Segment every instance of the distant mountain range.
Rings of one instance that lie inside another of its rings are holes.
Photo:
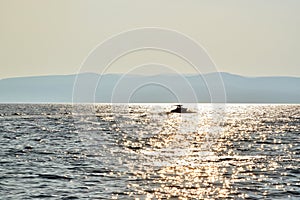
[[[211,102],[211,91],[216,90],[225,91],[226,96],[225,101],[229,103],[300,103],[300,78],[292,77],[246,77],[225,73],[212,73],[201,75],[186,75],[182,76],[170,74],[166,74],[150,76],[135,75],[109,74],[102,75],[91,73],[86,73],[77,75],[61,75],[13,78],[4,79],[0,80],[0,102],[25,102],[29,103],[44,102],[98,102],[107,103],[114,102],[157,103],[196,102],[204,103]],[[221,98],[217,101],[221,102],[225,100]],[[221,85],[219,76],[223,81]]]

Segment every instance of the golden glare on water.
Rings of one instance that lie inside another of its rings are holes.
[[[141,196],[145,195],[149,199],[154,198],[159,199],[178,198],[183,199],[198,198],[202,198],[211,196],[227,198],[227,194],[234,192],[230,182],[233,176],[226,176],[227,171],[226,167],[222,163],[218,163],[219,158],[216,155],[210,148],[214,142],[216,134],[221,134],[221,127],[212,126],[212,123],[207,116],[200,116],[196,114],[185,115],[181,114],[171,114],[166,116],[160,129],[151,137],[147,139],[147,146],[138,152],[140,157],[139,160],[144,167],[138,170],[134,167],[131,169],[136,172],[134,174],[137,179],[146,181],[148,183],[143,185],[135,184],[130,184],[127,186],[139,192]],[[135,195],[132,191],[129,195]],[[198,124],[200,120],[203,124]],[[214,130],[218,132],[213,134]]]

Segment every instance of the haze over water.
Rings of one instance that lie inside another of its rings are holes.
[[[170,199],[227,199],[296,199],[300,198],[300,138],[300,105],[260,105],[232,104],[226,105],[225,112],[208,104],[198,104],[197,113],[181,114],[176,113],[166,114],[172,108],[172,104],[133,104],[122,106],[101,104],[96,106],[96,113],[88,112],[91,105],[49,104],[0,104],[0,166],[0,199],[28,199],[32,198],[61,199]]]

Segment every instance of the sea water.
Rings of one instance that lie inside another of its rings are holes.
[[[222,105],[199,104],[188,107],[196,113],[169,113],[173,104],[137,104],[121,105],[99,104],[0,104],[0,195],[1,199],[144,199],[300,199],[300,105],[260,105],[232,104]]]

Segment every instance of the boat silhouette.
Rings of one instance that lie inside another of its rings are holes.
[[[190,112],[187,108],[181,107],[184,105],[175,105],[177,106],[176,109],[171,110],[170,112],[173,113],[195,113],[191,111]]]

